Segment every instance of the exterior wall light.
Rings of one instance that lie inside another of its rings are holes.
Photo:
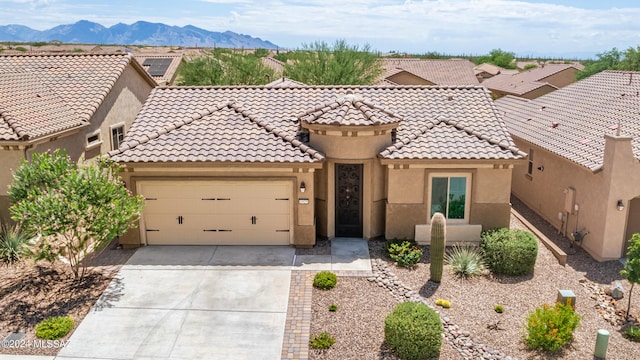
[[[544,171],[544,165],[543,167],[542,165],[537,168],[539,171]]]
[[[303,193],[306,191],[306,186],[304,180],[302,183],[301,181],[300,188],[300,192]]]
[[[617,208],[619,211],[623,211],[625,207],[622,200],[618,200],[617,203]]]

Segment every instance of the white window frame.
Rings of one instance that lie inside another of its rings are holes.
[[[118,147],[114,147],[114,141],[115,139],[113,134],[114,130],[121,129],[122,129],[122,136],[123,140],[126,133],[126,129],[125,124],[121,122],[110,126],[111,149],[111,150],[115,150],[119,148],[122,145],[123,141],[119,141],[118,143]]]
[[[462,177],[466,178],[465,199],[464,219],[447,219],[447,224],[468,224],[469,222],[471,200],[472,178],[472,173],[462,172],[459,173],[455,172],[449,172],[447,173],[430,173],[428,177],[428,192],[427,207],[428,211],[429,223],[431,218],[432,190],[432,184],[433,178],[442,178],[444,177],[449,178],[448,185],[449,186],[451,177]]]
[[[86,142],[85,151],[89,151],[101,146],[103,142],[100,129],[99,129],[87,134],[86,137]],[[90,138],[94,137],[97,136],[97,140],[91,141],[90,143]]]
[[[530,148],[529,150],[528,163],[527,174],[530,178],[531,177],[533,176],[534,164],[534,153],[535,155],[534,149]]]

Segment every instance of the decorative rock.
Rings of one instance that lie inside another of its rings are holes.
[[[618,281],[616,281],[614,285],[611,289],[611,298],[612,296],[615,300],[619,300],[623,298],[624,296],[624,289],[622,284]]]

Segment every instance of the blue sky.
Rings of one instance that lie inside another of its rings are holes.
[[[232,31],[266,39],[285,48],[296,48],[302,44],[322,40],[330,42],[336,39],[344,39],[353,44],[370,44],[374,50],[419,53],[434,51],[452,54],[484,54],[495,48],[512,51],[519,55],[579,57],[591,56],[615,47],[623,49],[640,45],[640,2],[636,0],[607,1],[593,0],[554,1],[550,0],[408,0],[404,1],[384,0],[197,0],[167,1],[155,0],[100,0],[96,1],[48,0],[0,0],[0,25],[21,24],[41,30],[84,19],[110,26],[120,22],[129,24],[141,20],[181,26],[190,24],[212,31]]]

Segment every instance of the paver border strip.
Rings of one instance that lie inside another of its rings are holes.
[[[314,274],[318,271],[297,271],[293,270],[291,276],[288,307],[287,309],[281,359],[305,360],[309,360],[309,346],[310,330],[312,311],[312,287]]]

